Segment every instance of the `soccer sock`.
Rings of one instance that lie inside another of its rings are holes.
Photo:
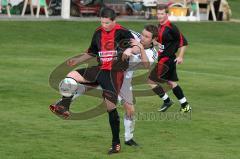
[[[164,102],[165,103],[169,103],[170,102],[170,98],[169,97],[165,92],[161,86],[156,86],[156,87],[152,89],[154,93],[156,93]]]
[[[135,121],[133,118],[129,118],[125,113],[124,120],[125,134],[125,141],[128,141],[133,138],[133,133],[134,129]]]
[[[64,106],[68,111],[72,100],[72,98],[74,96],[68,97],[62,96],[62,99],[55,105]]]
[[[118,113],[116,108],[108,112],[109,116],[109,122],[111,127],[112,135],[112,143],[113,145],[121,143],[120,142],[119,136],[120,128],[120,122]]]
[[[177,98],[179,101],[182,107],[185,107],[188,103],[183,93],[183,91],[179,85],[177,85],[177,86],[172,89],[172,90],[174,94]]]

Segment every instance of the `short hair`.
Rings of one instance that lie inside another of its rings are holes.
[[[152,39],[159,37],[158,36],[158,30],[157,26],[149,24],[147,25],[145,25],[144,28],[145,30],[152,33]]]
[[[106,7],[103,7],[100,12],[100,17],[103,18],[110,18],[112,21],[115,20],[116,16],[116,14],[114,10],[110,8]]]
[[[169,12],[168,7],[168,5],[164,4],[161,4],[157,5],[157,10],[165,10],[165,13],[168,13]]]

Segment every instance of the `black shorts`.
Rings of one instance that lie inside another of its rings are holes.
[[[94,66],[92,67],[75,70],[88,81],[91,83],[82,83],[85,84],[91,84],[95,86],[96,86],[100,85],[103,90],[103,94],[102,96],[110,101],[115,104],[117,103],[118,94],[122,85],[123,81],[124,73],[123,71],[119,71],[101,70],[98,66]]]
[[[151,72],[149,78],[151,80],[156,82],[160,82],[173,81],[178,81],[178,78],[176,70],[176,62],[174,61],[175,59],[167,57],[164,57],[159,60],[159,61],[155,66]]]

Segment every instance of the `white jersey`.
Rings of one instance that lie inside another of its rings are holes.
[[[140,64],[141,66],[141,54],[138,54],[130,56],[129,62],[129,66],[127,70],[124,73],[124,78],[122,86],[119,94],[120,96],[119,98],[126,102],[130,104],[134,104],[133,103],[132,87],[131,83],[134,71],[135,70],[137,69]],[[153,46],[152,48],[145,49],[145,52],[151,65],[156,61],[157,61],[158,55],[156,50]],[[136,40],[139,42],[140,42],[141,38],[140,40],[141,35],[139,33],[132,31],[131,32]]]
[[[137,65],[141,64],[141,54],[138,54],[130,56],[129,61],[129,67],[126,71],[126,77],[128,78],[132,78],[134,70],[138,69],[137,68]],[[158,55],[156,50],[153,46],[152,48],[145,49],[145,51],[151,66],[156,60],[157,62]],[[140,42],[141,34],[138,33],[131,30],[130,30],[136,41]]]

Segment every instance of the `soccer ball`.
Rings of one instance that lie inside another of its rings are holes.
[[[77,81],[71,78],[66,78],[62,80],[59,85],[59,90],[60,94],[66,97],[70,97],[74,95],[76,93],[78,86],[78,85]]]

